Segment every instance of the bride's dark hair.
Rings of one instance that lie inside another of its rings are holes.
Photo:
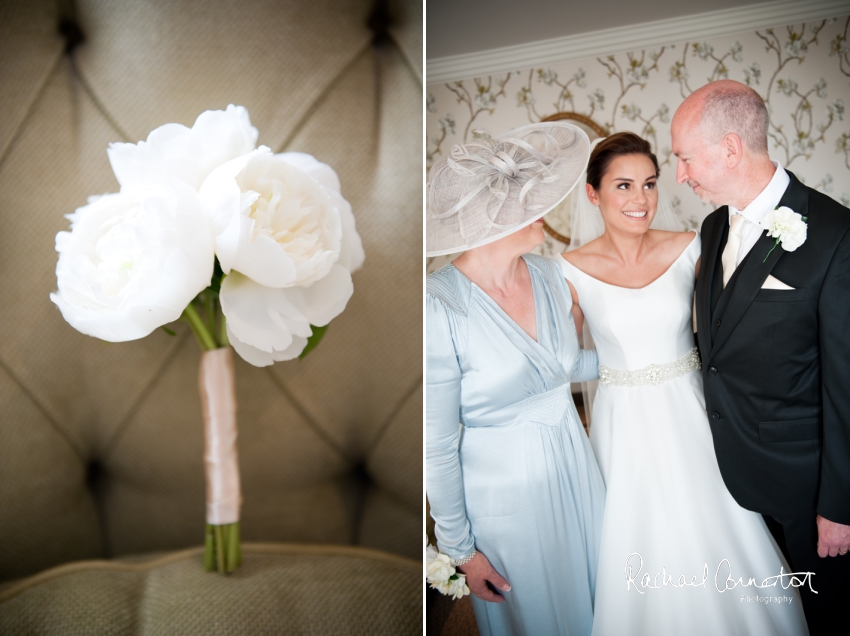
[[[660,174],[657,158],[652,151],[649,142],[630,132],[620,132],[609,136],[599,143],[593,150],[590,156],[587,171],[587,182],[597,191],[602,178],[607,172],[611,163],[616,157],[630,155],[645,155],[652,161],[655,168],[656,176]]]

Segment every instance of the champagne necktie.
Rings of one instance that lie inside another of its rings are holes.
[[[746,218],[739,214],[732,214],[729,219],[730,227],[728,239],[724,250],[722,254],[721,260],[723,271],[723,287],[725,287],[735,271],[737,264],[737,259],[741,244]]]

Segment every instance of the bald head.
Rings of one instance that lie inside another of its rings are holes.
[[[674,119],[673,125],[685,125],[689,128],[696,123],[707,141],[714,143],[730,133],[737,135],[750,153],[767,156],[767,134],[769,119],[764,102],[757,92],[742,83],[730,80],[719,80],[708,84],[694,91],[677,110]]]

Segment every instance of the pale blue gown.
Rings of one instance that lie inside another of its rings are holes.
[[[472,598],[481,635],[587,635],[591,633],[597,563],[606,489],[571,397],[570,382],[597,378],[597,353],[580,350],[570,311],[570,292],[557,266],[547,258],[525,255],[534,294],[538,342],[531,338],[484,292],[450,264],[427,277],[426,446],[426,484],[440,550],[455,559],[469,554],[476,547],[512,585],[501,605]]]

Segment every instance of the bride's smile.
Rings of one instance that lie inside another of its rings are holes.
[[[588,184],[587,195],[592,204],[597,206],[609,231],[631,234],[644,234],[657,213],[658,193],[656,188],[657,172],[654,164],[648,157],[638,154],[618,156],[612,159],[607,171],[602,177],[597,190]]]

